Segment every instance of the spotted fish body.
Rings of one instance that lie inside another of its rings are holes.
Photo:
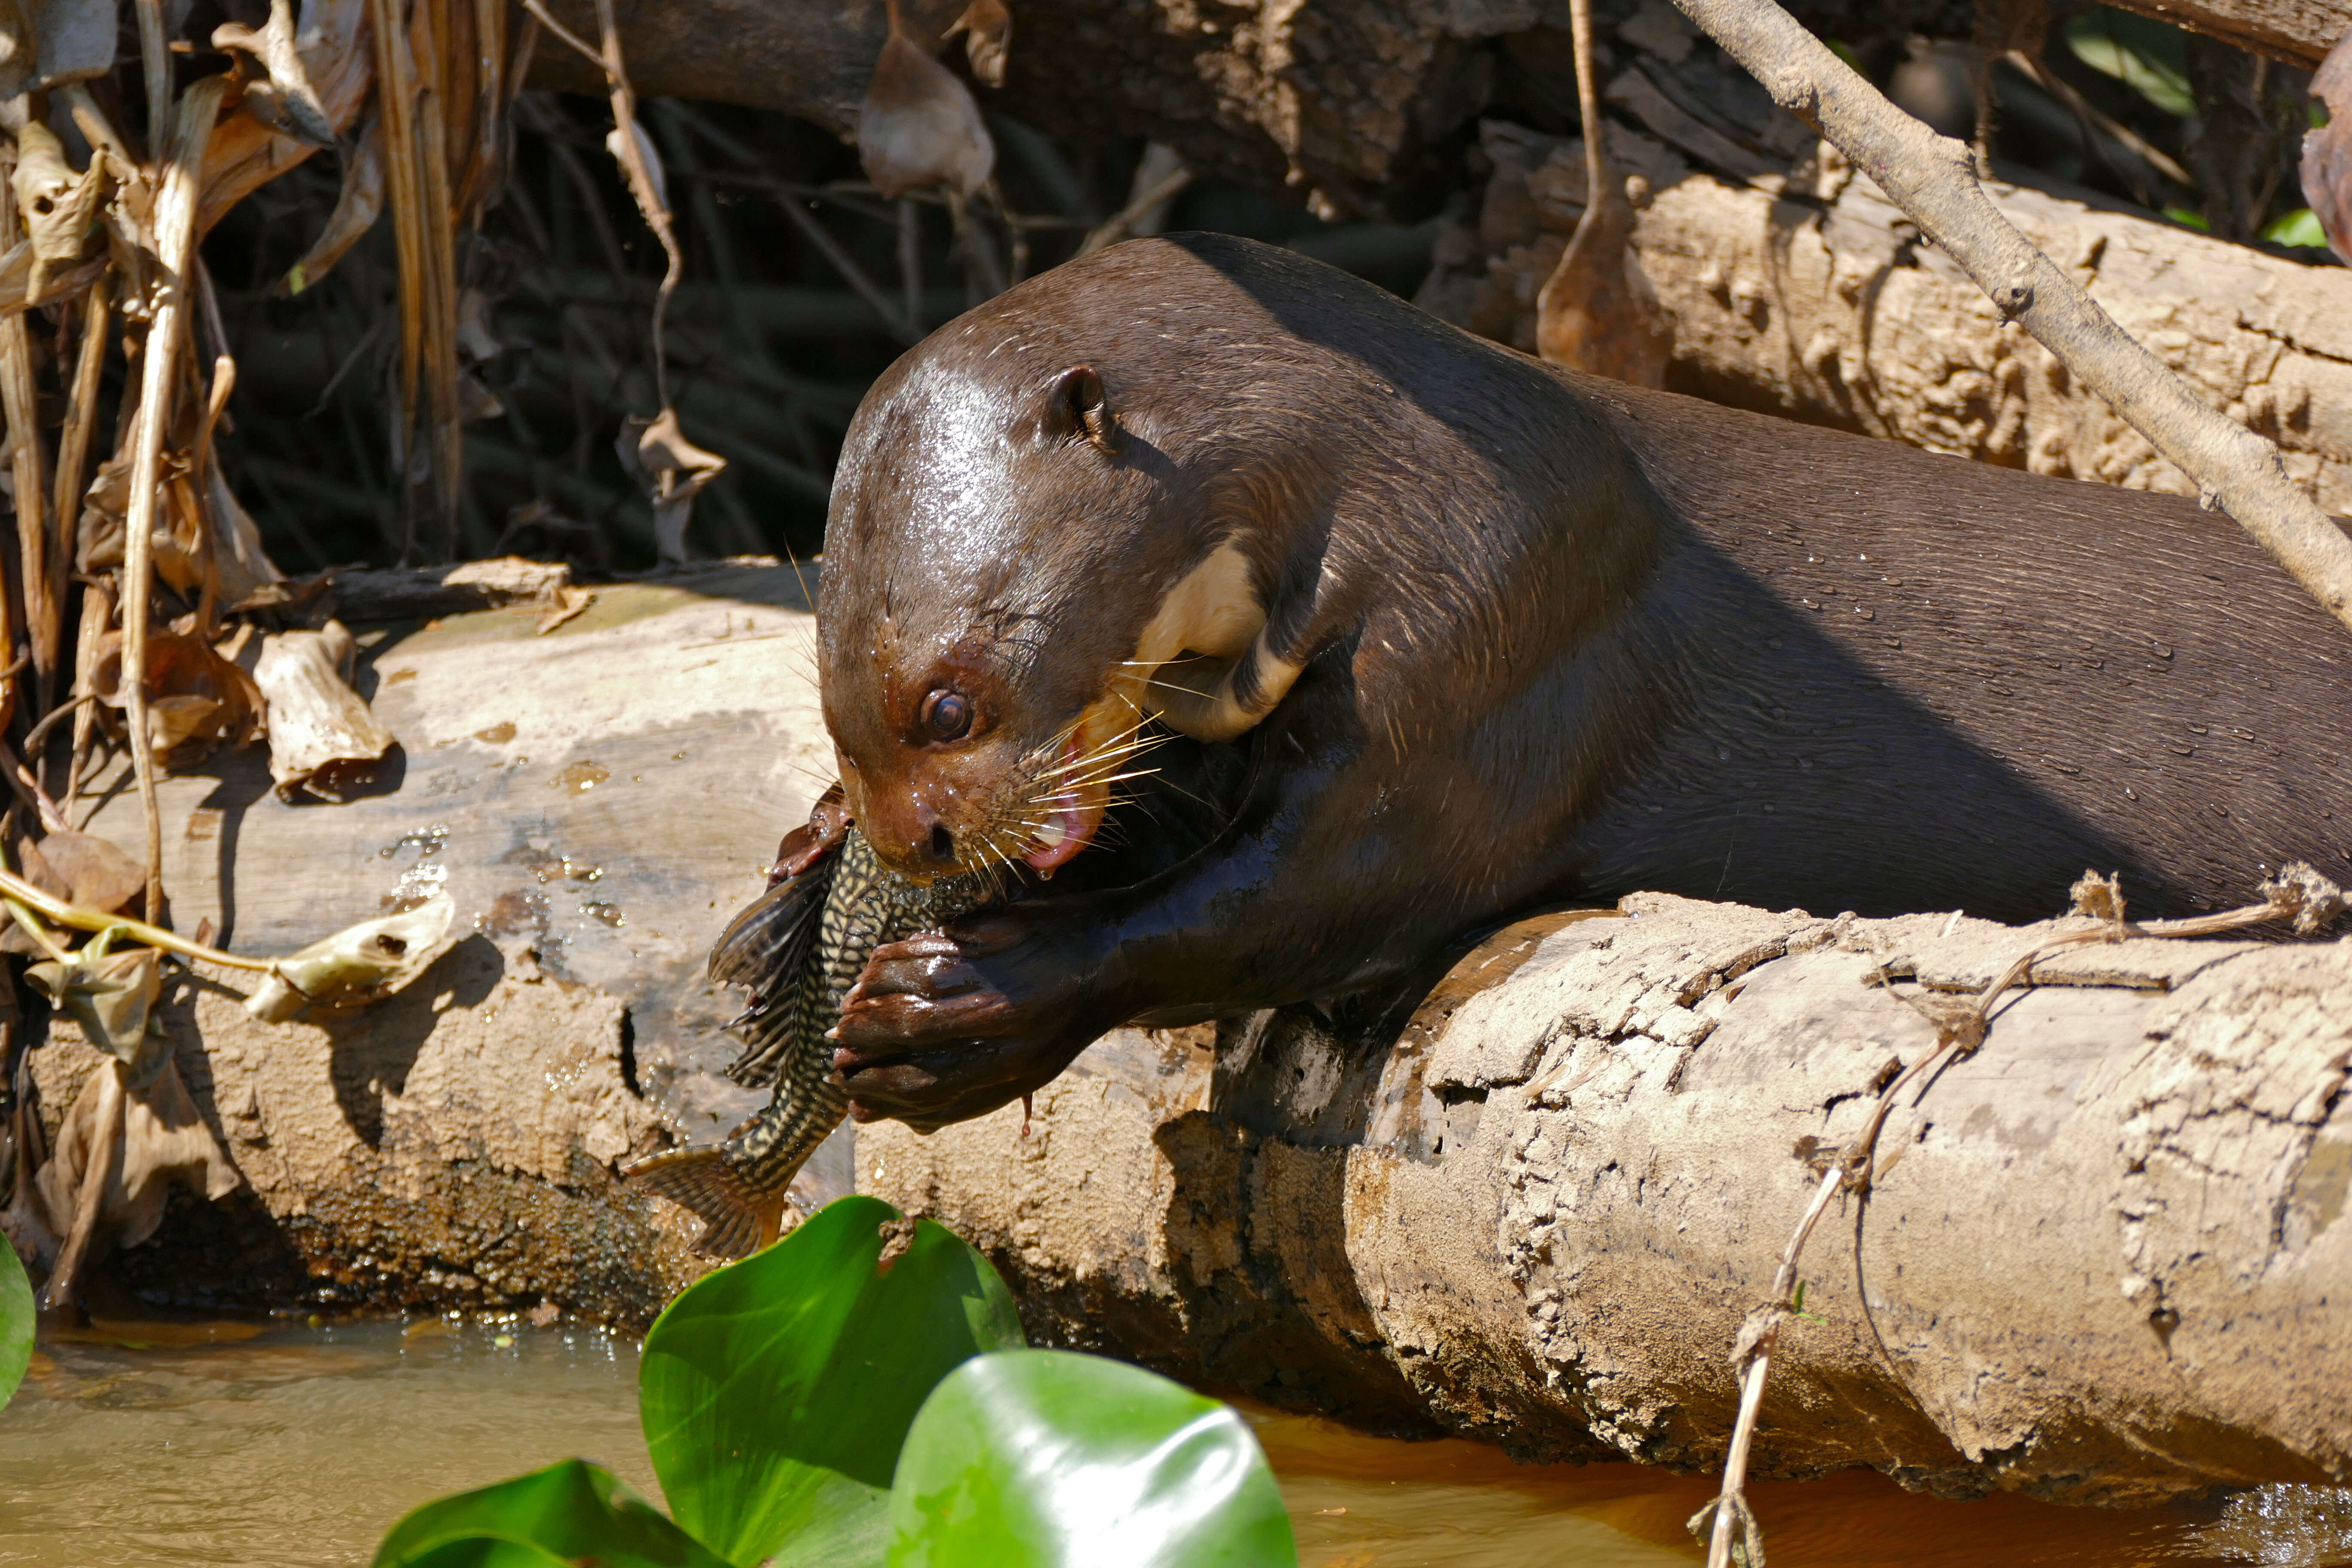
[[[970,875],[919,884],[884,867],[861,834],[851,826],[835,848],[799,874],[770,889],[732,920],[709,955],[709,977],[752,991],[751,1005],[730,1026],[745,1047],[726,1075],[745,1088],[772,1088],[771,1103],[714,1149],[674,1151],[635,1163],[624,1172],[632,1182],[695,1211],[706,1223],[695,1250],[708,1257],[740,1258],[775,1237],[792,1179],[846,1114],[847,1094],[830,1080],[832,1044],[825,1038],[873,950],[981,907],[992,893],[986,879]]]

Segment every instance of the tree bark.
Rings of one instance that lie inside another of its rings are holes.
[[[1202,1382],[1392,1429],[1479,1436],[1536,1458],[1631,1458],[1685,1469],[1718,1467],[1738,1399],[1730,1352],[1815,1186],[1814,1159],[1856,1133],[1888,1067],[1932,1049],[1936,1032],[1898,991],[1868,984],[1884,968],[1944,991],[1984,984],[2032,933],[1941,915],[1860,922],[1637,895],[1619,916],[1508,930],[1458,968],[1391,1052],[1367,1051],[1306,1013],[1266,1015],[1208,1033],[1113,1036],[1038,1097],[1027,1137],[1018,1107],[926,1139],[885,1124],[860,1134],[860,1186],[950,1224],[990,1251],[1023,1299],[1034,1335],[1141,1358]],[[2342,1219],[2352,1158],[2352,944],[2138,942],[2047,960],[1975,1056],[1943,1072],[1890,1123],[1869,1208],[1832,1210],[1804,1260],[1808,1314],[1780,1331],[1751,1473],[1794,1478],[1861,1463],[1950,1496],[2001,1488],[2063,1500],[2135,1504],[2212,1486],[2352,1477],[2351,1225]]]

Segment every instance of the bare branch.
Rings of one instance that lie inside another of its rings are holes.
[[[2200,486],[2203,503],[2225,509],[2341,622],[2352,628],[2352,539],[2287,479],[2274,445],[2207,406],[2189,387],[2125,331],[2054,264],[2000,215],[1979,185],[1967,145],[1937,134],[1895,107],[1771,0],[1675,0],[1677,6],[1754,75],[1778,102],[1834,143],[1963,268],[2005,314],[2020,323]]]

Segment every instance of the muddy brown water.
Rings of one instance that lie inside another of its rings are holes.
[[[118,1564],[363,1565],[385,1526],[415,1503],[577,1454],[596,1459],[657,1497],[635,1421],[634,1342],[589,1331],[490,1327],[424,1320],[408,1323],[116,1325],[43,1342],[17,1400],[0,1414],[0,1564],[89,1568]],[[1642,1568],[1701,1561],[1682,1522],[1709,1495],[1709,1482],[1627,1465],[1520,1468],[1492,1449],[1464,1442],[1407,1443],[1371,1437],[1310,1418],[1253,1410],[1258,1434],[1281,1477],[1306,1563],[1315,1568]],[[2005,1496],[1960,1504],[1914,1496],[1873,1473],[1753,1489],[1774,1568],[2012,1564],[2172,1565],[2256,1563],[2307,1568],[2352,1563],[2352,1489],[2273,1488],[2200,1506],[2127,1514],[2057,1507]]]

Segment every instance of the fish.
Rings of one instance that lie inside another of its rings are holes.
[[[832,1042],[826,1037],[873,950],[983,907],[999,892],[997,879],[982,872],[917,882],[885,867],[853,823],[832,848],[773,886],[733,917],[712,949],[707,966],[710,980],[751,992],[745,1011],[727,1026],[744,1047],[724,1073],[741,1087],[772,1090],[768,1107],[732,1131],[719,1146],[667,1151],[624,1166],[623,1179],[690,1210],[705,1223],[693,1248],[700,1256],[729,1259],[743,1257],[777,1238],[793,1178],[846,1114],[848,1091],[832,1079]]]

